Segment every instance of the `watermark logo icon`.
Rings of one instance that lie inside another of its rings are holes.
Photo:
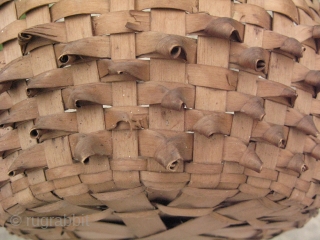
[[[19,226],[21,223],[22,222],[22,218],[20,216],[14,215],[12,217],[11,215],[9,222],[10,220],[10,223],[14,226]]]

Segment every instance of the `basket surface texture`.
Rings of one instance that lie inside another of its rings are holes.
[[[318,212],[320,204],[320,141],[318,137],[320,126],[320,55],[320,9],[318,0],[96,0],[0,0],[0,149],[0,224],[13,234],[30,239],[184,239],[200,240],[221,239],[268,239],[288,230],[301,227]]]

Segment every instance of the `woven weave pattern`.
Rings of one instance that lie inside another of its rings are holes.
[[[317,0],[107,0],[0,0],[0,43],[4,44],[0,56],[0,167],[0,224],[16,235],[32,239],[189,239],[197,240],[216,239],[267,239],[293,228],[301,227],[315,214],[320,206],[320,142],[317,137],[320,129],[320,101],[317,96],[320,86],[320,57],[318,53],[320,41],[320,8]],[[61,223],[61,217],[67,218],[68,222]]]

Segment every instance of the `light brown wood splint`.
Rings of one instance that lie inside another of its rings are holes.
[[[295,90],[290,87],[287,86],[270,80],[263,80],[259,79],[257,82],[257,96],[276,102],[292,107],[293,106],[298,95],[297,94]]]
[[[136,0],[135,3],[135,8],[136,10],[140,10],[152,8],[166,8],[173,9],[184,10],[188,12],[196,12],[198,7],[198,1],[194,0],[185,0],[187,1],[182,0],[178,0],[173,2],[169,0],[154,0],[148,1],[140,0]]]
[[[259,121],[261,122],[255,122],[253,126],[252,132],[252,136],[250,136],[254,139],[261,139],[281,148],[284,148],[285,146],[286,141],[284,133],[284,127],[279,125],[271,124],[264,121]]]
[[[157,208],[162,212],[168,215],[175,216],[195,217],[204,216],[210,214],[213,210],[213,208],[205,208],[197,209],[199,208],[191,209],[187,208],[183,209],[184,208],[169,207],[159,204],[157,204]]]
[[[257,172],[261,172],[263,164],[261,160],[257,155],[254,150],[254,145],[250,145],[247,147],[242,141],[237,138],[233,137],[225,137],[224,145],[223,150],[223,160],[228,161],[238,162],[241,165]]]
[[[100,79],[101,77],[101,82],[110,82],[135,80],[150,81],[150,62],[143,60],[121,60],[113,61],[108,59],[104,59],[97,62],[99,73]]]
[[[30,130],[30,137],[33,138],[39,139],[40,143],[47,139],[70,134],[73,132],[78,132],[78,129],[76,124],[75,126],[75,122],[77,122],[77,118],[75,113],[60,113],[62,114],[57,114],[45,116],[38,117],[35,121],[34,120],[35,124]]]
[[[186,15],[186,27],[187,33],[194,33],[203,34],[214,37],[232,40],[235,41],[243,42],[244,32],[244,25],[237,21],[231,18],[222,17],[220,18],[212,16],[207,14],[201,13],[191,14]]]
[[[269,239],[287,230],[303,226],[320,208],[319,174],[320,142],[317,138],[320,112],[319,81],[320,6],[318,1],[292,0],[242,0],[238,1],[218,0],[38,0],[0,1],[0,39],[2,43],[0,54],[0,126],[0,223],[12,233],[30,239],[207,239]],[[79,217],[81,224],[56,226],[57,219],[65,216]],[[40,220],[52,216],[54,222],[44,230]],[[10,220],[12,215],[21,217],[21,224],[15,227]],[[34,226],[28,225],[26,220],[31,217],[40,222]],[[27,18],[18,20],[25,13]]]
[[[265,32],[264,30],[263,44],[263,48],[272,50],[275,49],[279,49],[283,51],[296,57],[301,58],[303,55],[304,50],[305,52],[305,47],[297,40],[293,38],[287,37],[278,33],[266,30]]]
[[[250,24],[259,26],[265,29],[270,30],[271,28],[272,17],[262,8],[259,6],[251,4],[234,4],[233,7],[233,18],[238,21],[248,23]]]
[[[294,33],[293,34],[294,38],[298,40],[299,42],[303,42],[307,45],[310,45],[309,41],[313,39],[310,38],[316,39],[320,38],[320,32],[319,25],[312,26],[304,25],[296,25],[298,26],[294,26],[292,30],[293,30]],[[314,48],[312,44],[310,47]]]
[[[199,64],[187,64],[187,76],[189,83],[197,86],[201,86],[218,89],[225,90],[235,90],[237,85],[238,73],[227,69],[218,67]]]
[[[217,206],[221,202],[228,197],[231,197],[235,195],[238,191],[239,190],[232,190],[228,191],[224,190],[199,189],[195,188],[187,187],[182,190],[182,195],[168,205],[169,207],[190,208],[208,208]],[[205,196],[206,200],[201,202],[196,199],[200,197],[198,196]]]
[[[75,164],[65,165],[65,167],[64,168],[60,167],[51,168],[46,170],[46,176],[49,181],[58,179],[59,177],[60,176],[64,178],[73,176],[84,173],[85,169],[83,164],[82,163],[79,163]]]
[[[311,11],[311,10],[306,2],[307,1],[299,0],[293,0],[293,1],[296,6],[296,7],[301,9],[308,14],[310,18],[314,19],[313,15]]]
[[[26,99],[14,105],[10,110],[10,115],[6,116],[2,114],[0,117],[0,125],[17,122],[21,122],[23,121],[35,119],[39,115],[37,106],[36,99]]]
[[[0,2],[0,6],[7,2],[11,1],[9,0],[1,0]]]
[[[303,82],[298,82],[296,83],[292,83],[292,87],[296,88],[296,90],[301,90],[309,94],[314,97],[316,96],[316,93],[318,90],[312,86]]]
[[[103,145],[101,146],[97,146],[100,152],[109,153],[106,155],[112,154],[112,147],[111,136],[110,132],[100,131],[89,134],[85,134],[79,133],[70,135],[69,137],[71,152],[74,159],[77,153],[78,160],[81,161],[81,154],[83,150],[82,148],[84,143],[88,143],[88,140],[93,139],[97,142],[98,142]],[[94,144],[87,144],[89,145],[85,151],[84,151],[87,155],[91,150],[91,155],[86,157],[88,157],[93,156],[95,151],[94,150]],[[89,160],[91,159],[86,159]]]
[[[47,24],[43,24],[32,27],[20,32],[18,35],[18,40],[21,47],[22,52],[24,55],[32,50],[41,46],[50,45],[54,43],[63,43],[67,42],[66,30],[65,25],[64,23],[45,23]]]
[[[320,84],[320,74],[318,70],[311,70],[305,66],[301,65],[303,64],[295,63],[294,66],[293,70],[292,79],[291,81],[294,82],[304,81],[305,83],[315,87],[318,89]]]
[[[150,13],[148,12],[130,10],[128,11],[123,11],[111,12],[92,18],[93,23],[94,33],[95,36],[116,33],[124,33],[136,31],[150,31]]]
[[[209,22],[207,26],[205,27],[204,32],[210,36],[219,38],[228,39],[241,42],[243,41],[244,31],[244,25],[230,18],[219,18],[213,20]]]
[[[0,83],[4,83],[10,81],[25,79],[27,79],[33,77],[33,73],[31,67],[30,56],[25,56],[17,59],[9,63],[3,68],[1,69],[0,74]]]
[[[8,82],[0,84],[0,93],[2,93],[9,90],[11,88],[12,84],[12,82]]]
[[[190,163],[186,163],[185,167],[185,171],[189,173],[204,174],[217,174],[221,172],[223,167],[223,165],[221,164],[206,164]]]
[[[254,119],[260,120],[264,117],[265,113],[263,105],[263,99],[255,96],[252,96],[238,92],[231,91],[227,93],[227,102],[226,111],[229,112],[241,112],[253,118]]]
[[[162,107],[178,111],[181,111],[185,106],[189,108],[194,108],[194,87],[190,85],[178,83],[160,82],[149,82],[145,83],[138,84],[138,105],[153,104],[158,104],[160,103]]]
[[[138,129],[145,129],[149,128],[149,121],[148,117],[149,109],[145,107],[134,107],[136,108],[130,107],[131,108],[125,107],[113,107],[105,110],[105,115],[106,129],[109,130],[117,129],[118,130],[131,129],[129,130]]]
[[[21,148],[20,139],[19,141],[18,131],[16,130],[12,130],[14,131],[10,131],[0,137],[0,154],[1,156],[3,152],[6,151],[14,149],[19,149]]]
[[[280,48],[280,50],[281,50],[299,58],[300,58],[303,56],[303,52],[307,49],[305,47],[301,46],[301,42],[300,44],[296,39],[292,38],[288,38],[283,44]]]
[[[73,84],[72,68],[60,68],[58,69],[50,70],[33,77],[30,78],[27,83],[26,93],[28,97],[33,97],[44,92],[50,91],[58,89],[62,89],[69,86],[72,86]]]
[[[17,14],[19,18],[25,13],[35,8],[53,3],[59,2],[59,0],[21,0],[16,3]]]
[[[315,14],[319,14],[319,4],[318,2],[314,2],[308,1],[305,3],[309,6],[311,11],[313,15]]]
[[[282,149],[279,153],[277,165],[277,167],[286,168],[287,168],[296,172],[300,174],[308,170],[308,167],[305,162],[303,154],[294,154],[287,150]]]
[[[80,161],[85,164],[88,164],[90,160],[90,157],[97,155],[104,156],[102,155],[110,156],[112,153],[112,145],[110,140],[110,136],[106,135],[102,132],[98,132],[100,133],[92,134],[81,134],[73,135],[72,138],[76,138],[76,142],[74,152],[74,156],[76,160]]]
[[[319,100],[313,99],[312,104],[310,111],[310,113],[314,116],[319,117],[320,115],[319,116],[320,111],[319,113],[320,108],[320,104]]]
[[[66,110],[67,109],[73,109],[80,108],[87,105],[97,104],[104,105],[112,105],[111,83],[88,83],[90,84],[85,84],[77,86],[67,88],[62,90],[62,95]]]
[[[273,0],[265,2],[264,3],[264,8],[267,10],[269,10],[280,13],[284,15],[285,15],[292,20],[297,23],[299,23],[299,20],[297,8],[291,0],[281,0],[279,1]]]
[[[214,229],[219,229],[224,228],[233,224],[239,224],[242,222],[228,218],[216,213],[212,213],[202,217],[186,222],[181,225],[175,227],[165,232],[159,233],[149,237],[145,239],[150,240],[155,240],[167,238],[171,236],[174,238],[182,237],[186,239],[198,239],[200,240],[204,238],[200,237],[199,239],[198,235],[205,234],[213,229],[209,227],[214,225]]]
[[[129,12],[132,17],[134,17],[135,21],[134,22],[130,22],[132,21],[126,23],[125,27],[136,31],[147,31],[151,29],[150,22],[150,14],[147,13],[142,11],[138,11],[130,10]]]
[[[0,51],[0,71],[6,64],[6,62],[4,58],[4,52],[2,51]],[[0,87],[2,85],[1,83]],[[1,89],[0,91],[1,93]]]
[[[142,171],[141,174],[141,180],[146,187],[156,190],[172,191],[173,190],[180,190],[186,186],[190,179],[190,174],[186,173],[176,173],[168,172],[164,173],[150,172],[146,172]],[[175,177],[174,180],[172,180],[173,175],[174,173]]]
[[[136,43],[137,41],[136,49],[136,55],[141,57],[142,56],[148,57],[159,58],[177,59],[185,61],[189,63],[196,63],[196,40],[176,35],[170,35],[157,32],[149,32],[144,32],[136,34]]]
[[[111,160],[110,165],[111,169],[118,171],[146,171],[147,169],[147,160],[145,159],[141,159],[123,160],[118,159],[116,160]]]
[[[0,31],[0,43],[3,43],[17,38],[18,37],[18,33],[25,29],[26,29],[26,21],[24,20],[16,20]]]
[[[186,29],[186,33],[190,33],[189,34],[193,33],[197,33],[203,31],[207,26],[209,22],[213,20],[218,18],[207,13],[199,12],[201,13],[188,14],[187,13],[185,17]]]
[[[3,92],[5,93],[0,94],[0,114],[4,111],[10,109],[13,105],[12,100],[10,96],[7,92]]]
[[[312,135],[316,137],[318,136],[319,132],[316,127],[311,116],[300,113],[300,112],[293,108],[288,108],[285,122],[285,125],[294,127],[300,130],[309,135]]]
[[[248,68],[257,72],[262,72],[267,73],[268,71],[268,65],[270,56],[269,52],[262,48],[258,47],[247,48],[246,44],[241,44],[233,42],[232,44],[231,42],[230,55],[230,63],[233,63],[239,65],[239,66],[244,68]]]
[[[320,143],[318,139],[314,137],[310,136],[309,135],[306,139],[304,148],[304,152],[309,154],[313,157],[317,159],[319,159],[320,157]]]
[[[84,0],[77,1],[73,0],[68,0],[66,1],[59,1],[51,7],[51,15],[52,21],[55,21],[65,17],[77,15],[82,14],[101,14],[109,12],[109,1],[107,0],[94,0],[90,2],[90,3]]]
[[[166,136],[151,130],[144,130],[140,132],[139,140],[140,139],[139,143],[139,147],[141,154],[145,156],[152,157],[168,170],[173,171],[177,170],[182,161],[189,160],[193,157],[191,156],[192,150],[191,146],[192,144],[192,136],[183,133],[170,136],[166,137]]]
[[[126,225],[128,226],[128,228],[132,229],[133,233],[140,238],[148,236],[155,233],[162,232],[166,230],[166,227],[159,217],[159,211],[157,210],[153,210],[149,211],[144,211],[133,213],[117,213],[117,215],[121,217]],[[142,223],[145,227],[144,229],[140,229],[136,227],[141,225]],[[138,220],[137,216],[139,216]]]
[[[186,116],[186,121],[191,122],[190,124],[191,126],[193,121],[194,125],[186,129],[192,130],[201,134],[209,138],[213,136],[213,134],[218,133],[228,135],[230,135],[231,127],[232,122],[233,118],[231,114],[219,113],[213,113],[211,114],[209,113],[206,115],[199,111],[197,111],[191,110],[186,112],[190,116]],[[191,119],[188,121],[187,119]]]
[[[320,71],[312,70],[310,70],[307,74],[305,78],[305,82],[310,85],[316,87],[316,92],[318,93],[320,86]]]
[[[79,63],[87,61],[92,61],[92,59],[105,58],[110,58],[110,42],[108,36],[97,36],[95,37],[91,37],[85,38],[69,43],[65,45],[58,59],[60,66],[71,65],[69,64]]]
[[[138,209],[138,211],[147,210],[151,210],[155,209],[153,207],[148,200],[146,196],[144,191],[144,187],[138,187],[129,189],[110,192],[99,193],[92,195],[101,201],[105,202],[107,206],[117,211],[118,212],[132,212],[132,209]],[[139,199],[141,201],[132,201],[134,196],[135,197]],[[119,201],[120,198],[123,201]],[[133,202],[131,204],[127,204],[131,202]]]
[[[312,38],[318,39],[319,37],[320,39],[320,25],[315,25],[317,26],[313,26],[312,31]]]
[[[25,171],[27,169],[36,168],[40,168],[46,166],[46,161],[44,149],[44,145],[40,144],[39,144],[26,150],[22,151],[19,155],[13,162],[10,166],[8,170],[8,175],[10,176],[14,176],[21,172]]]

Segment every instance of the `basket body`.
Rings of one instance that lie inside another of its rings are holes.
[[[0,56],[0,154],[0,181],[1,185],[0,223],[11,232],[22,237],[34,239],[239,239],[268,239],[285,231],[302,226],[315,214],[320,206],[320,142],[318,138],[320,102],[317,98],[320,81],[320,58],[318,54],[320,31],[319,2],[315,1],[270,0],[266,1],[192,0],[84,0],[36,1],[30,0],[12,1],[0,0],[0,42],[4,44]]]

